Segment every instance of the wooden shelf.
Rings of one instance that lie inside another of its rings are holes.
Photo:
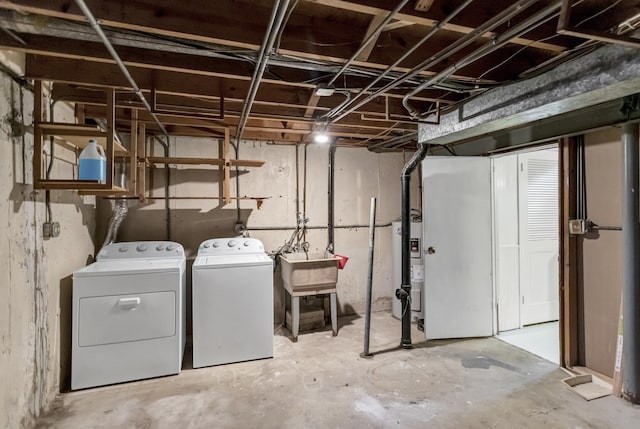
[[[96,126],[92,126],[77,124],[73,124],[44,122],[37,125],[42,132],[43,136],[49,135],[55,137],[58,144],[66,145],[67,142],[72,148],[75,147],[81,150],[86,147],[90,139],[96,140],[99,145],[106,150],[107,142],[107,133],[101,130]],[[117,156],[126,156],[128,152],[124,146],[118,142],[114,140],[114,154]]]
[[[130,193],[126,188],[115,186],[110,189],[104,189],[82,190],[78,190],[78,195],[90,195],[110,197],[110,196],[129,195]]]
[[[218,158],[197,158],[175,157],[148,157],[147,160],[153,164],[164,164],[187,165],[210,165],[225,166],[225,160]],[[238,160],[230,159],[227,164],[232,167],[236,166],[239,167],[261,167],[266,162],[261,160]]]
[[[106,191],[115,192],[128,191],[125,189],[117,186],[109,187],[106,183],[97,181],[87,180],[41,180],[40,183],[41,188],[46,189],[74,189],[86,191]]]

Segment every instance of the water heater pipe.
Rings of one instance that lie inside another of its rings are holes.
[[[400,288],[396,290],[396,298],[401,300],[402,304],[402,328],[401,347],[405,349],[412,349],[411,332],[411,322],[410,297],[411,289],[410,266],[410,233],[411,219],[410,192],[411,174],[425,157],[428,149],[428,144],[418,143],[418,149],[403,168],[401,176],[402,196],[402,204],[401,211],[402,215],[401,224],[401,256],[402,278]]]
[[[334,183],[335,157],[336,145],[335,147],[335,141],[331,143],[329,150],[328,175],[328,238],[327,251],[333,253],[334,251]]]

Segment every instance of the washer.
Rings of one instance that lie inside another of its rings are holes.
[[[101,250],[96,262],[73,273],[72,362],[71,386],[72,390],[180,373],[186,337],[185,326],[186,261],[183,247],[178,243],[162,241],[114,243]]]
[[[192,267],[193,363],[194,368],[273,357],[273,260],[265,254],[263,245],[258,239],[241,238],[211,239],[203,242],[199,247],[198,255]]]

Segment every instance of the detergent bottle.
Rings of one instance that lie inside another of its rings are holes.
[[[79,180],[95,180],[97,181],[106,182],[106,157],[103,148],[98,144],[96,140],[90,140],[87,146],[82,151],[79,157]]]

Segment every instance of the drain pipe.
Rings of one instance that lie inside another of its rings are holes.
[[[623,395],[626,399],[635,404],[640,403],[640,339],[637,334],[640,330],[640,217],[639,209],[640,201],[639,194],[640,190],[639,169],[639,123],[626,123],[623,128],[622,140],[624,153],[623,178],[623,219],[622,228],[624,232],[623,237],[623,324],[624,340],[622,362]]]
[[[334,140],[330,145],[329,150],[328,173],[328,238],[327,251],[334,254],[334,176],[335,156],[336,146]]]
[[[401,177],[402,195],[402,202],[401,241],[402,251],[401,255],[402,267],[402,280],[401,287],[395,291],[396,298],[401,300],[402,304],[402,329],[401,346],[404,350],[412,348],[411,333],[411,323],[410,296],[411,290],[410,267],[410,226],[411,221],[410,202],[410,190],[411,174],[425,157],[428,149],[428,145],[423,143],[418,143],[418,149],[403,168]]]

